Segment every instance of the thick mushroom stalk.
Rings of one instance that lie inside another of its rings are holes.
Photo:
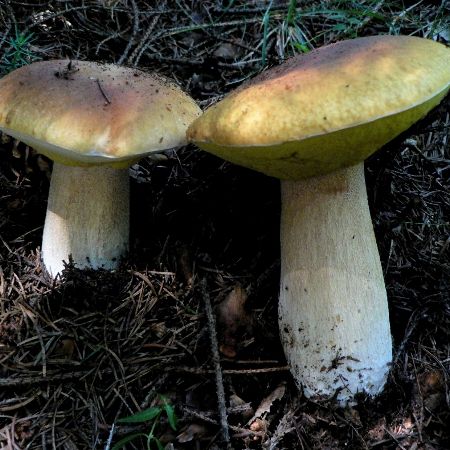
[[[338,401],[342,406],[352,400],[358,391],[373,395],[380,392],[384,386],[392,357],[392,347],[387,300],[381,265],[369,211],[362,163],[324,176],[296,181],[282,181],[281,250],[281,279],[279,308],[281,336],[286,356],[297,384],[302,386],[307,397],[323,396],[329,398],[336,392]]]
[[[113,269],[118,266],[120,259],[128,249],[129,227],[129,180],[128,169],[116,169],[100,166],[87,168],[75,167],[54,163],[43,235],[42,252],[43,263],[51,275],[55,276],[64,269],[63,261],[68,262],[69,256],[78,268],[90,267],[95,268]]]

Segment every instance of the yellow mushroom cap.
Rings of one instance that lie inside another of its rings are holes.
[[[278,67],[270,69],[246,83],[209,109],[188,128],[188,138],[201,148],[230,161],[282,179],[296,179],[325,173],[360,162],[422,117],[443,99],[450,86],[450,49],[441,44],[422,38],[402,36],[375,36],[349,40],[323,47],[304,55],[296,56]]]
[[[0,130],[21,140],[52,159],[64,164],[75,165],[88,165],[107,164],[112,166],[125,167],[147,154],[186,144],[186,130],[189,124],[200,115],[201,111],[194,101],[173,83],[157,75],[115,65],[81,61],[53,60],[34,63],[15,70],[0,80]]]

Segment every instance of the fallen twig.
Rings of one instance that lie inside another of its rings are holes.
[[[201,287],[202,297],[204,302],[208,325],[211,343],[212,357],[215,372],[216,382],[216,390],[217,394],[221,428],[224,441],[229,445],[230,439],[228,428],[228,424],[226,406],[223,382],[222,371],[220,364],[220,360],[215,323],[215,319],[213,313],[209,295],[207,291],[205,278],[201,283]]]
[[[228,375],[251,375],[268,373],[289,371],[289,367],[287,365],[283,366],[262,368],[238,369],[223,369],[221,374]],[[183,366],[174,366],[166,369],[171,372],[185,372],[197,374],[202,375],[213,374],[217,372],[213,369],[204,369],[195,367]]]

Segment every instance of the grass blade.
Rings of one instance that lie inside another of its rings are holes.
[[[125,417],[117,420],[118,423],[139,423],[149,421],[157,417],[163,410],[159,407],[151,407],[130,416]]]

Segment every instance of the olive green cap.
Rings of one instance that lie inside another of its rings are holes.
[[[103,164],[119,167],[126,167],[145,155],[186,144],[186,127],[202,113],[195,102],[171,81],[157,75],[115,65],[81,61],[54,60],[34,63],[15,70],[0,80],[0,130],[24,142],[54,160],[63,164],[87,166]]]
[[[297,179],[322,174],[360,162],[421,118],[442,100],[450,88],[450,48],[427,39],[403,36],[375,36],[342,41],[293,58],[281,65],[266,71],[240,87],[210,108],[188,128],[188,138],[201,148],[230,161],[282,179]]]

